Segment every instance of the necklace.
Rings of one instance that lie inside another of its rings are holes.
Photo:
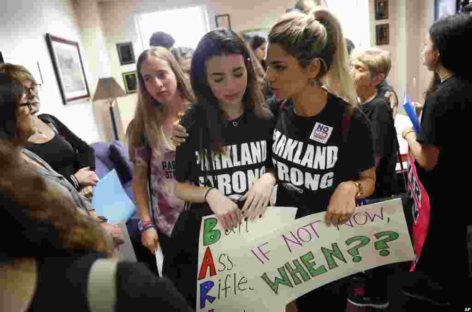
[[[238,127],[239,124],[242,119],[243,115],[242,115],[237,118],[230,121],[233,126],[234,127]]]

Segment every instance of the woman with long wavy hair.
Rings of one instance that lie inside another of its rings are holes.
[[[141,233],[141,241],[143,246],[153,254],[159,243],[164,254],[168,248],[174,247],[169,242],[169,238],[179,215],[183,209],[185,203],[174,196],[175,145],[172,139],[172,132],[173,126],[194,100],[193,94],[184,73],[174,57],[166,48],[153,48],[143,51],[138,59],[137,65],[138,83],[138,101],[133,121],[129,125],[127,133],[130,155],[133,165],[133,189],[140,221],[138,227]]]

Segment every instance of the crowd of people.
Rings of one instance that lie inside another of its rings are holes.
[[[174,46],[175,40],[167,33],[157,32],[150,39],[150,48],[142,52],[137,61],[138,97],[135,115],[126,132],[130,158],[133,164],[133,188],[142,243],[150,258],[160,247],[164,255],[163,276],[157,276],[155,268],[138,263],[116,262],[116,249],[124,240],[121,229],[95,213],[90,200],[98,180],[93,150],[54,116],[39,113],[39,87],[31,73],[21,65],[0,64],[0,212],[3,231],[0,255],[0,266],[2,311],[23,311],[64,310],[81,311],[113,307],[117,311],[155,308],[165,311],[190,311],[195,308],[198,256],[198,239],[202,217],[214,214],[225,229],[238,226],[244,218],[254,219],[264,215],[268,206],[297,207],[296,219],[325,210],[327,226],[346,223],[358,205],[386,200],[403,192],[396,167],[400,154],[394,120],[397,114],[398,96],[387,80],[392,65],[389,53],[379,48],[354,49],[351,41],[345,38],[339,20],[326,8],[305,0],[281,16],[271,28],[266,38],[258,36],[246,38],[230,29],[212,30],[203,36],[195,49]],[[425,67],[434,73],[435,79],[426,95],[421,118],[421,132],[406,128],[402,133],[430,198],[430,223],[427,237],[411,283],[402,289],[409,298],[452,309],[467,307],[472,293],[467,252],[467,225],[472,223],[472,213],[466,202],[467,182],[458,181],[460,176],[468,179],[470,172],[461,133],[471,112],[472,96],[472,48],[465,43],[472,38],[472,16],[464,13],[434,21],[426,37],[422,56]],[[364,292],[350,292],[351,277],[338,280],[307,293],[293,303],[300,312],[313,310],[313,306],[330,307],[328,311],[345,311],[347,300],[356,307],[388,308],[388,268],[379,267],[363,273]],[[302,154],[334,147],[336,161],[329,168],[298,161],[284,151],[287,140],[300,143]],[[231,159],[244,149],[254,154],[244,163]],[[311,131],[320,124],[330,129],[329,136],[318,137]],[[96,286],[110,295],[110,301],[93,295]]]

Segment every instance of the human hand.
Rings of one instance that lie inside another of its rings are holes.
[[[207,195],[207,202],[211,210],[215,214],[222,226],[224,230],[234,227],[238,226],[241,222],[241,213],[236,203],[221,193],[216,189],[212,188]]]
[[[177,120],[173,125],[171,139],[174,143],[176,147],[177,147],[186,141],[186,139],[188,136],[188,134],[183,126],[179,124],[180,120]]]
[[[103,228],[112,238],[115,245],[116,246],[118,246],[124,243],[124,236],[123,232],[119,226],[107,223],[102,223],[100,224]]]
[[[357,188],[353,181],[347,181],[341,183],[338,185],[330,199],[326,215],[325,216],[325,221],[327,225],[331,224],[336,225],[344,223],[348,221],[354,211],[355,207],[355,199],[357,192]]]
[[[255,182],[249,190],[243,197],[244,203],[241,213],[247,217],[251,220],[255,220],[258,216],[262,216],[269,204],[273,188],[276,182],[275,177],[270,173],[266,173]]]
[[[157,248],[159,240],[159,237],[157,231],[154,227],[151,227],[141,233],[141,241],[142,245],[148,249],[152,254],[154,254]]]
[[[74,175],[75,177],[78,181],[81,187],[82,186],[96,186],[96,185],[98,181],[98,177],[94,171],[90,170],[90,167],[84,167],[77,171]]]
[[[93,186],[88,186],[81,188],[81,189],[79,193],[85,197],[89,199],[91,199],[93,196]]]

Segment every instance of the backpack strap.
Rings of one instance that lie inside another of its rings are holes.
[[[87,296],[89,307],[92,312],[112,312],[115,310],[116,296],[116,274],[118,261],[115,259],[97,259],[92,265],[88,275],[87,292]]]

